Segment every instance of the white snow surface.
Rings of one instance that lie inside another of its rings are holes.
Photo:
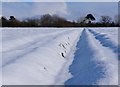
[[[108,36],[109,38],[114,44],[118,45],[119,44],[118,41],[118,37],[119,39],[118,34],[118,28],[116,27],[117,28],[110,27],[112,28],[97,28],[92,30],[94,30],[98,33],[103,34],[105,34],[107,38]]]
[[[0,74],[2,74],[1,79],[2,77],[2,81],[0,80],[3,85],[118,85],[118,52],[116,51],[118,47],[118,28],[63,28],[32,28],[28,29],[14,28],[5,28],[1,30],[2,34],[2,46],[0,50],[0,54],[3,56],[0,59],[2,60],[2,64],[0,66],[1,71]]]
[[[95,54],[93,60],[94,61],[98,63],[97,65],[103,67],[104,73],[104,78],[99,79],[97,83],[97,84],[102,85],[118,85],[118,54],[113,53],[112,50],[109,49],[109,48],[102,46],[100,42],[95,39],[93,35],[90,35],[90,34],[88,31],[89,37],[90,42],[89,40],[91,47],[92,49],[93,47]],[[115,30],[112,30],[112,35],[114,31]],[[111,32],[109,29],[108,32],[110,31]],[[110,34],[109,32],[108,34]],[[113,36],[115,36],[114,34]],[[106,33],[106,30],[105,31]]]

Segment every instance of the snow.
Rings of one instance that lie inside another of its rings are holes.
[[[14,84],[18,85],[21,84],[25,84],[23,85],[29,84],[33,85],[31,84],[45,85],[43,84],[49,85],[53,84],[57,75],[60,71],[64,63],[66,62],[67,56],[73,44],[80,32],[78,32],[78,30],[68,29],[64,30],[60,29],[56,31],[57,30],[48,30],[40,29],[36,31],[31,30],[12,30],[12,31],[8,29],[9,30],[3,30],[3,39],[6,39],[4,40],[3,41],[3,59],[2,63],[3,75],[3,84],[8,84],[6,85]],[[61,53],[63,53],[66,58],[62,57]],[[82,29],[80,30],[81,32],[82,30]],[[11,39],[8,38],[12,37],[11,38]],[[12,38],[15,37],[17,38]]]
[[[92,30],[96,31],[99,35],[99,33],[105,35],[106,39],[108,36],[111,41],[112,42],[116,45],[120,44],[118,42],[118,28],[117,27],[115,28],[110,27],[112,28],[97,28]]]
[[[102,46],[100,42],[95,39],[95,36],[86,29],[82,32],[82,36],[81,34],[80,39],[78,42],[77,47],[78,50],[75,53],[74,59],[72,64],[71,64],[69,69],[71,74],[72,74],[72,78],[71,78],[64,83],[67,85],[118,85],[118,65],[117,54],[115,54],[108,48]]]
[[[101,42],[96,40],[94,37],[94,35],[90,35],[89,34],[90,38],[89,40],[91,41],[91,46],[94,46],[91,48],[94,48],[94,51],[95,53],[93,61],[99,62],[97,63],[98,67],[100,66],[102,67],[104,71],[104,75],[103,75],[104,77],[100,79],[99,78],[98,84],[101,85],[111,85],[115,84],[113,85],[118,85],[118,54],[113,52],[112,49],[111,51],[108,43],[108,47],[101,45]],[[112,31],[114,31],[113,29]],[[113,36],[115,36],[114,34]]]
[[[14,29],[8,28],[4,28],[6,29],[1,29],[2,34],[1,39],[2,37],[2,46],[0,50],[2,63],[0,69],[2,69],[0,73],[3,77],[2,82],[3,85],[118,85],[118,54],[119,52],[117,51],[118,47],[118,28],[28,28],[30,29],[24,28],[12,28]]]

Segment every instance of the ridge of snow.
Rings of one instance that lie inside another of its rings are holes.
[[[113,53],[112,50],[109,49],[109,48],[102,46],[100,42],[94,39],[96,38],[91,34],[88,32],[89,36],[90,43],[92,48],[94,48],[95,52],[94,58],[95,57],[93,60],[103,63],[100,65],[100,67],[101,65],[104,69],[105,74],[103,79],[102,77],[98,82],[97,84],[100,85],[118,85],[118,54]],[[99,62],[98,65],[99,66]]]
[[[11,84],[18,85],[40,85],[49,85],[53,84],[57,75],[60,71],[62,67],[62,66],[66,61],[68,59],[65,59],[69,52],[70,52],[71,46],[73,46],[74,41],[75,43],[76,38],[79,34],[78,30],[68,29],[70,30],[62,30],[64,31],[58,30],[60,32],[56,33],[52,33],[49,37],[48,32],[47,34],[42,32],[42,33],[48,35],[46,36],[48,37],[44,38],[39,35],[35,36],[38,38],[42,38],[44,40],[37,40],[36,43],[32,44],[29,45],[29,47],[26,45],[30,44],[28,43],[35,40],[33,39],[35,38],[31,36],[26,38],[28,38],[27,40],[29,41],[25,41],[27,39],[25,39],[20,37],[20,45],[18,41],[18,46],[11,50],[12,47],[9,48],[9,51],[7,51],[3,52],[2,72],[3,78],[3,85],[13,85]],[[10,44],[12,43],[16,45],[16,41],[11,41]],[[64,53],[64,57],[60,54]],[[26,43],[21,43],[21,41],[25,42],[27,42]],[[42,30],[39,30],[39,34],[41,31]],[[29,40],[28,40],[29,38],[31,39]],[[6,32],[8,31],[7,29]],[[15,31],[17,30],[12,30]],[[24,29],[23,31],[25,32]],[[47,32],[46,29],[45,31]],[[50,31],[52,30],[47,30]],[[19,31],[18,29],[17,31]],[[33,34],[35,34],[34,32]],[[8,44],[9,46],[9,43]]]
[[[109,47],[106,47],[102,45],[100,41],[96,39],[94,35],[90,32],[89,33],[88,29],[84,29],[81,35],[76,47],[77,49],[75,53],[74,54],[74,59],[72,63],[69,68],[69,72],[71,73],[72,77],[65,81],[65,85],[118,85],[118,60],[117,56],[118,54],[113,52]]]

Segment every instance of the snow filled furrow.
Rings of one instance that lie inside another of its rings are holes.
[[[87,30],[89,29],[85,29],[82,33],[76,47],[77,49],[77,50],[74,54],[74,59],[72,63],[69,68],[69,72],[71,73],[72,77],[67,80],[66,79],[65,85],[118,85],[118,63],[117,54],[116,54],[111,50],[110,50],[102,45],[100,41],[96,40],[96,39],[92,33]]]
[[[89,36],[89,40],[91,41],[91,45],[94,46],[91,48],[94,48],[95,52],[96,50],[95,57],[96,59],[94,60],[98,60],[97,61],[102,63],[98,64],[100,63],[96,64],[102,66],[104,73],[104,77],[98,80],[97,84],[100,85],[118,85],[118,53],[113,52],[113,50],[110,50],[110,49],[103,46],[100,41],[97,41],[93,35],[88,32]],[[114,27],[113,30],[114,32]],[[116,39],[117,41],[117,38]]]
[[[64,82],[69,78],[72,76],[69,72],[69,67],[74,59],[74,54],[76,50],[76,46],[79,39],[79,36],[81,36],[81,31],[82,30],[78,29],[78,33],[80,31],[79,35],[76,37],[76,40],[73,44],[75,45],[72,45],[70,50],[67,56],[66,57],[67,60],[66,61],[62,66],[62,67],[59,73],[57,74],[54,85],[64,85]]]
[[[108,40],[110,40],[113,44],[117,46],[119,44],[118,41],[119,37],[118,36],[118,29],[119,31],[118,27],[114,28],[110,27],[112,28],[92,28],[91,30],[95,32],[99,35],[99,34],[104,35],[104,37],[108,38]]]
[[[105,34],[101,34],[94,31],[90,29],[89,30],[95,37],[104,47],[109,47],[112,51],[113,49],[113,52],[118,54],[118,45],[114,44],[109,37]],[[117,38],[116,37],[116,39],[117,39]]]

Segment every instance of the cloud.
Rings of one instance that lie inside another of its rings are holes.
[[[48,14],[48,13],[52,15],[55,14],[57,14],[61,16],[67,15],[68,10],[67,12],[67,6],[65,2],[38,2],[34,4],[34,8],[32,9],[32,13],[35,15],[44,14]]]
[[[53,15],[51,14],[57,14],[61,16],[63,16],[67,15],[67,6],[65,2],[58,2],[60,3],[56,2],[20,2],[22,3],[18,2],[3,2],[2,9],[2,14],[7,17],[10,17],[8,16],[13,15],[17,17],[18,18],[23,18],[35,16],[38,15],[49,14]]]

